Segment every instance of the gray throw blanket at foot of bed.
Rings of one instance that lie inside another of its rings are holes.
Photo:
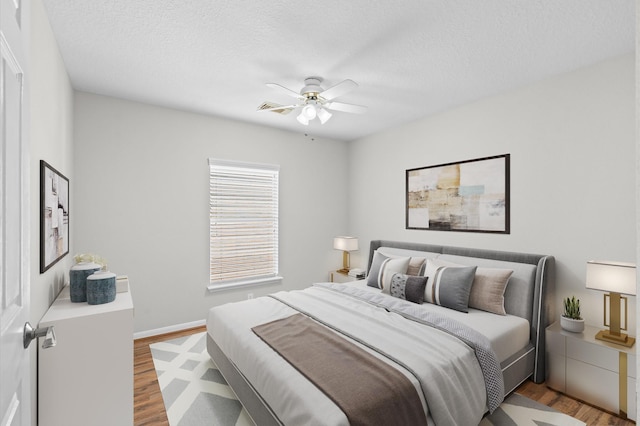
[[[346,415],[351,425],[393,424],[412,425],[426,425],[427,421],[421,400],[415,387],[408,378],[399,371],[323,326],[301,314],[295,314],[289,317],[254,327],[252,331],[327,395]]]

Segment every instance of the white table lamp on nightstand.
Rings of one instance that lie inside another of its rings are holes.
[[[350,256],[349,251],[358,251],[358,239],[354,237],[344,236],[339,236],[334,238],[334,243],[333,245],[334,249],[343,251],[343,268],[338,270],[337,272],[348,274],[350,267]]]
[[[604,325],[610,329],[598,332],[595,338],[601,340],[630,347],[634,345],[635,339],[620,331],[627,330],[628,312],[627,298],[620,294],[636,295],[636,266],[630,263],[607,261],[587,261],[586,288],[610,292],[604,295]],[[624,327],[621,327],[621,301],[625,301],[624,318]],[[609,325],[607,321],[607,297],[609,297]]]

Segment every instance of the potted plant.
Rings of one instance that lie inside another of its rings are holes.
[[[572,332],[580,333],[584,331],[584,320],[581,316],[580,309],[580,300],[575,298],[575,296],[571,296],[573,297],[564,299],[564,312],[561,317],[561,327],[565,330]]]

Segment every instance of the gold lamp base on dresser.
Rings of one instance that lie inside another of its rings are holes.
[[[595,337],[596,339],[620,345],[627,347],[632,347],[635,343],[635,338],[631,337],[624,333],[620,333],[616,335],[612,333],[608,330],[602,330],[597,333]]]

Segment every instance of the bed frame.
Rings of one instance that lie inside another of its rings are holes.
[[[529,377],[536,383],[544,382],[546,373],[545,366],[545,328],[554,321],[555,261],[553,256],[427,244],[381,240],[375,240],[371,242],[367,270],[371,265],[374,251],[381,247],[403,250],[418,251],[441,255],[464,263],[465,257],[472,264],[479,260],[491,266],[491,261],[516,263],[535,266],[535,276],[519,288],[512,289],[508,286],[505,295],[505,308],[508,314],[518,315],[528,320],[530,324],[530,342],[528,346],[501,364],[505,386],[505,395],[510,393]],[[256,424],[263,425],[278,425],[282,424],[270,408],[242,374],[220,349],[211,336],[207,333],[207,347],[209,354]]]

